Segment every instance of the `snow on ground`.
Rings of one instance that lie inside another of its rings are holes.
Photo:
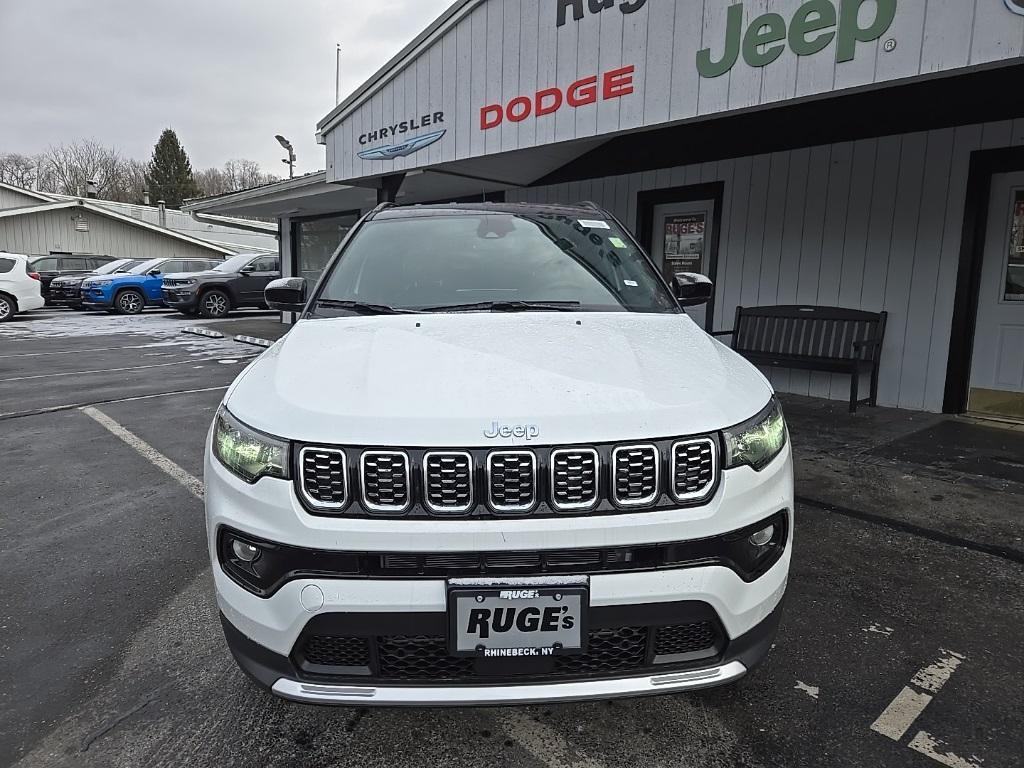
[[[146,348],[170,347],[203,356],[248,356],[257,352],[257,348],[244,346],[230,338],[217,339],[182,333],[182,329],[200,324],[206,326],[219,321],[199,320],[178,315],[151,311],[132,316],[125,316],[91,312],[80,312],[58,308],[29,313],[0,326],[0,350],[16,353],[16,342],[40,339],[48,339],[123,336],[125,345],[136,344]]]

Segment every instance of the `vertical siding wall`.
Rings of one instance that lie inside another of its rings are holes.
[[[0,219],[0,249],[31,255],[47,254],[53,251],[65,251],[141,259],[178,257],[191,258],[225,258],[222,252],[177,240],[158,233],[75,208],[57,210]],[[80,215],[88,221],[89,231],[82,232],[75,230],[75,217]]]
[[[870,139],[508,192],[507,199],[542,203],[593,200],[607,207],[630,228],[636,228],[638,192],[717,181],[725,183],[714,328],[731,329],[737,305],[821,304],[890,312],[881,367],[879,402],[883,405],[940,412],[942,404],[970,154],[976,150],[1024,144],[1024,120],[1009,121]],[[849,377],[801,371],[766,370],[778,391],[841,399],[849,397]]]

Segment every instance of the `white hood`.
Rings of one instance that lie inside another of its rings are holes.
[[[448,314],[352,317],[300,321],[284,338],[255,361],[235,382],[228,396],[228,408],[242,421],[267,433],[295,440],[336,444],[423,447],[477,447],[589,443],[661,438],[719,430],[755,415],[772,396],[768,382],[754,367],[705,333],[686,315],[623,313],[462,313]],[[530,441],[514,437],[485,439],[494,421],[502,425],[536,425],[537,435]]]

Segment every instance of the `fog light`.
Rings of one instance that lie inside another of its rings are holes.
[[[232,550],[235,556],[241,561],[247,563],[253,562],[260,556],[260,551],[258,547],[235,538],[232,542]]]
[[[765,528],[756,532],[749,537],[749,542],[756,547],[761,547],[766,545],[772,541],[775,531],[773,525],[769,525]]]

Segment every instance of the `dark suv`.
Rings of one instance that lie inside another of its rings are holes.
[[[51,304],[50,284],[54,278],[70,275],[85,275],[110,262],[114,261],[116,257],[101,255],[55,255],[33,257],[30,261],[32,271],[38,273],[40,277],[42,294],[46,304]]]
[[[279,256],[242,254],[228,260],[211,270],[187,275],[168,275],[163,279],[162,292],[164,304],[188,316],[200,315],[207,318],[223,318],[233,309],[248,307],[265,308],[264,291],[268,283],[281,276]]]
[[[133,259],[118,259],[107,263],[86,274],[74,274],[55,278],[51,281],[49,289],[49,304],[68,306],[73,309],[84,309],[81,293],[81,285],[86,277],[125,273],[133,267],[141,263],[141,260]]]

